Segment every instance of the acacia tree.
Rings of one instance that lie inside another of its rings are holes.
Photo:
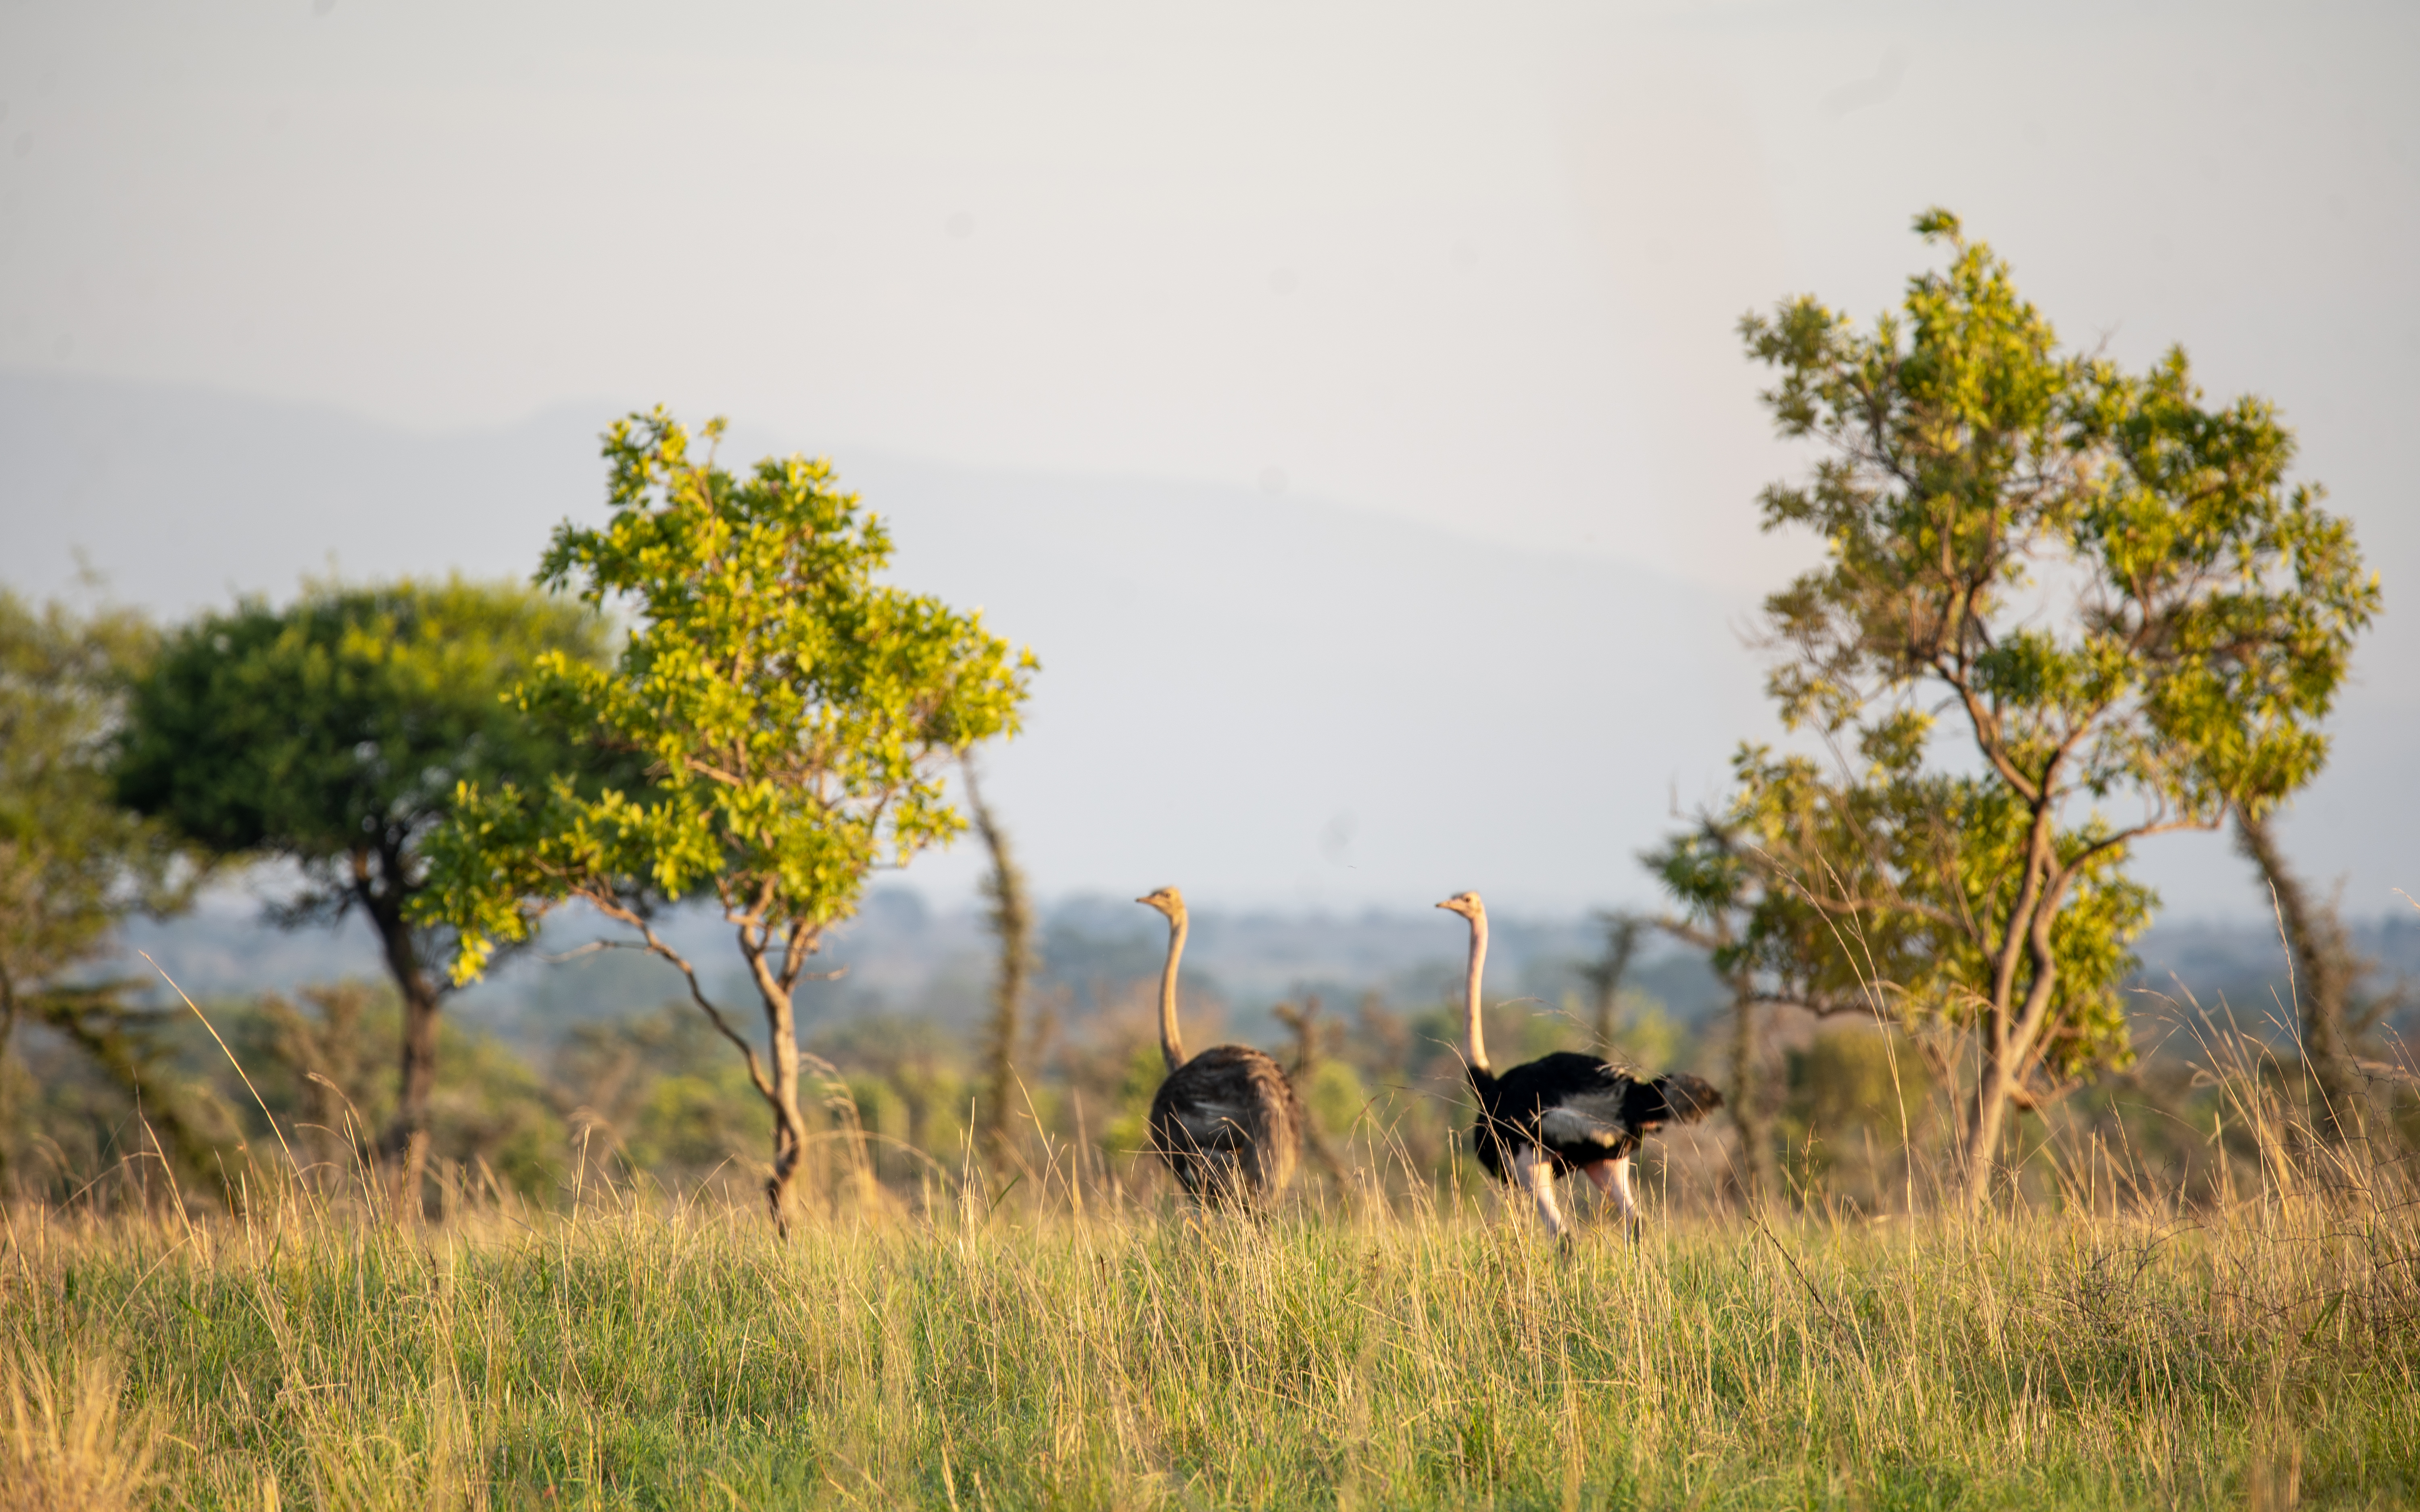
[[[1735,813],[1761,844],[1776,908],[1765,948],[1836,981],[1863,972],[1894,993],[1910,1019],[1970,1033],[1975,1057],[1961,1165],[1968,1200],[1985,1196],[2009,1111],[2125,1053],[2125,1029],[2113,995],[2152,898],[2122,874],[2131,845],[2161,831],[2218,826],[2231,809],[2260,816],[2317,774],[2328,750],[2322,721],[2380,594],[2345,522],[2320,509],[2319,488],[2287,482],[2294,438],[2264,399],[2207,408],[2180,347],[2137,376],[2097,355],[2061,353],[2049,322],[2017,294],[2005,264],[1935,209],[1916,229],[1951,253],[1947,268],[1911,278],[1902,307],[1865,332],[1807,297],[1741,322],[1747,351],[1779,375],[1764,397],[1781,435],[1823,445],[1809,479],[1763,491],[1764,529],[1809,528],[1823,541],[1824,562],[1766,601],[1771,644],[1781,654],[1768,683],[1787,725],[1823,735],[1844,775],[1830,780],[1810,762],[1744,752]],[[1972,753],[1967,770],[1927,764],[1951,732]]]
[[[206,614],[173,633],[133,687],[113,767],[118,799],[225,857],[281,857],[300,869],[302,887],[271,905],[270,918],[284,928],[332,925],[356,911],[371,924],[404,1007],[396,1115],[380,1141],[400,1196],[417,1193],[429,1138],[447,940],[413,921],[410,908],[425,883],[420,847],[452,805],[456,784],[579,770],[580,754],[560,733],[504,703],[502,697],[541,655],[593,663],[604,658],[609,626],[578,604],[519,586],[455,580],[354,588],[317,583],[286,609],[246,598],[231,611]]]
[[[692,457],[690,434],[660,409],[617,422],[605,438],[612,518],[602,529],[559,526],[539,576],[547,585],[573,585],[590,604],[627,606],[639,626],[612,668],[550,656],[516,693],[522,707],[552,710],[596,745],[644,763],[643,779],[587,795],[567,781],[461,788],[454,819],[430,841],[431,887],[419,914],[459,931],[456,980],[476,977],[499,943],[527,939],[543,913],[568,900],[583,901],[682,973],[697,1008],[738,1049],[776,1126],[767,1198],[785,1233],[789,1196],[805,1146],[793,993],[830,928],[853,914],[870,872],[959,834],[966,824],[944,800],[941,767],[985,738],[1014,733],[1035,660],[983,629],[980,617],[876,581],[892,549],[886,529],[833,483],[826,462],[766,458],[741,478],[714,464],[721,421],[704,426],[705,455]],[[695,968],[655,927],[659,905],[700,892],[712,895],[728,923],[767,1021],[763,1052],[704,991]]]

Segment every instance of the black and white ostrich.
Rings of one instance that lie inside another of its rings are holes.
[[[1720,1093],[1699,1076],[1677,1072],[1643,1082],[1590,1056],[1560,1051],[1494,1074],[1484,1048],[1481,983],[1487,939],[1486,915],[1479,894],[1466,891],[1436,905],[1466,917],[1470,930],[1466,1007],[1467,1072],[1479,1106],[1472,1141],[1486,1170],[1527,1190],[1550,1231],[1560,1238],[1569,1230],[1555,1193],[1555,1180],[1577,1167],[1612,1199],[1622,1222],[1633,1223],[1640,1216],[1631,1182],[1630,1162],[1645,1136],[1670,1123],[1695,1122],[1721,1105]]]
[[[1187,929],[1186,906],[1178,889],[1170,886],[1138,900],[1166,916],[1171,932],[1160,993],[1159,1024],[1162,1050],[1169,1072],[1154,1097],[1147,1124],[1152,1144],[1190,1196],[1208,1205],[1253,1206],[1285,1187],[1295,1172],[1303,1137],[1304,1113],[1290,1080],[1271,1056],[1243,1045],[1219,1045],[1188,1058],[1183,1049],[1176,1018],[1176,982]]]

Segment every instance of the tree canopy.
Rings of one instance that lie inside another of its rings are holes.
[[[2208,406],[2180,347],[2136,375],[2099,353],[2066,353],[1998,257],[1935,209],[1916,229],[1949,251],[1948,267],[1912,277],[1900,308],[1865,330],[1807,297],[1741,322],[1746,349],[1778,375],[1764,397],[1781,435],[1822,445],[1809,477],[1763,491],[1763,528],[1814,531],[1825,560],[1766,601],[1774,695],[1787,726],[1819,735],[1832,760],[1744,749],[1735,801],[1712,820],[1707,845],[1660,857],[1676,893],[1694,907],[1745,898],[1751,918],[1733,948],[1741,963],[1818,993],[1874,987],[1912,1021],[1970,1031],[1978,1053],[1966,1142],[1968,1192],[1981,1195],[2007,1112],[2127,1053],[2118,989],[2155,899],[2123,872],[2133,844],[2168,829],[2217,827],[2231,808],[2261,814],[2319,772],[2329,747],[2322,724],[2380,594],[2345,521],[2322,510],[2317,486],[2288,482],[2294,437],[2265,399]]]
[[[250,597],[230,611],[205,614],[170,635],[152,671],[136,682],[130,723],[116,766],[118,793],[132,807],[171,819],[182,832],[223,852],[273,854],[303,863],[322,887],[311,904],[338,909],[362,904],[350,874],[357,853],[401,859],[450,809],[458,782],[551,772],[566,749],[563,735],[525,717],[502,699],[538,657],[551,652],[597,662],[607,655],[608,625],[576,604],[517,586],[455,579],[354,588],[321,582],[284,609]]]
[[[277,856],[300,866],[304,886],[273,910],[287,925],[333,920],[357,908],[372,922],[406,1006],[401,1097],[386,1148],[412,1166],[425,1135],[437,1047],[435,1022],[446,947],[407,917],[423,882],[421,847],[463,782],[534,781],[580,771],[582,754],[566,736],[503,698],[544,655],[589,664],[604,659],[612,634],[606,620],[574,601],[519,586],[452,579],[366,587],[317,583],[285,609],[249,597],[230,610],[205,614],[170,634],[152,666],[134,684],[114,769],[118,798],[225,856]]]
[[[1014,733],[1036,662],[984,629],[979,616],[878,581],[892,548],[883,523],[834,486],[829,464],[798,456],[764,459],[743,476],[715,464],[721,421],[704,426],[699,455],[687,430],[660,409],[618,421],[606,437],[611,520],[601,528],[560,526],[539,574],[545,584],[573,586],[591,605],[627,608],[638,625],[616,664],[600,668],[560,654],[543,657],[515,701],[644,764],[644,779],[587,795],[562,779],[546,784],[463,782],[453,821],[431,840],[432,887],[420,915],[458,930],[458,978],[476,976],[499,944],[528,938],[543,913],[569,899],[587,902],[683,972],[698,1005],[740,1051],[777,1123],[768,1196],[779,1222],[803,1143],[792,993],[828,927],[853,914],[869,875],[965,829],[942,787],[945,764],[981,740]],[[651,926],[656,905],[697,894],[711,895],[729,922],[768,1020],[764,1055],[704,993],[694,969]]]

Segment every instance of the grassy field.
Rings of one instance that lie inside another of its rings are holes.
[[[2287,1196],[2274,1187],[2220,1210],[2159,1219],[2072,1213],[1844,1224],[1683,1218],[1630,1243],[1600,1230],[1559,1251],[1512,1214],[1392,1210],[1199,1225],[1128,1204],[1015,1212],[944,1199],[924,1215],[813,1219],[784,1246],[756,1211],[587,1204],[574,1216],[468,1211],[439,1227],[396,1227],[298,1201],[240,1218],[9,1216],[0,1293],[8,1416],[0,1503],[67,1506],[1388,1506],[1916,1507],[2409,1505],[2420,1500],[2420,1220],[2375,1195]]]

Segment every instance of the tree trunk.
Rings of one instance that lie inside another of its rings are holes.
[[[780,1237],[787,1240],[792,1198],[805,1152],[808,1129],[799,1103],[799,1056],[793,995],[768,967],[762,945],[751,945],[743,925],[742,947],[760,992],[768,1027],[771,1093],[767,1100],[774,1119],[772,1165],[765,1186],[769,1211]]]
[[[2015,1088],[2000,1048],[1986,1044],[1971,1107],[1963,1155],[1963,1202],[1968,1211],[1978,1210],[1987,1201]]]
[[[979,1121],[984,1148],[995,1159],[1001,1155],[1008,1135],[1010,1104],[1016,1089],[1015,1053],[1021,1028],[1022,997],[1032,957],[1032,917],[1024,876],[1012,853],[1007,836],[995,820],[982,795],[970,762],[962,766],[975,824],[991,856],[994,868],[985,887],[991,898],[990,918],[999,942],[999,965],[985,1045],[986,1079]]]
[[[1758,1063],[1757,999],[1747,980],[1733,980],[1732,1035],[1730,1049],[1730,1095],[1725,1100],[1742,1149],[1741,1185],[1751,1210],[1770,1202],[1779,1190],[1778,1168],[1770,1122],[1764,1107],[1762,1079]]]
[[[1605,929],[1606,948],[1599,961],[1583,965],[1579,972],[1593,989],[1594,1004],[1592,1033],[1598,1053],[1610,1057],[1616,1052],[1617,1011],[1620,989],[1646,921],[1626,915],[1602,914],[1599,918]]]
[[[2034,975],[2021,1008],[2006,1001],[1992,1007],[1980,1056],[1964,1153],[1964,1205],[1970,1212],[1980,1209],[1987,1203],[2012,1108],[2019,1106],[2025,1072],[2045,1042],[2048,1027],[2049,999],[2055,981],[2055,964],[2047,948],[2046,923],[2037,917],[2038,929],[2029,931]],[[2004,978],[1999,990],[2013,997],[2013,982]]]
[[[2363,1089],[2352,1062],[2347,1023],[2348,998],[2359,967],[2349,937],[2334,906],[2315,902],[2278,849],[2268,818],[2253,820],[2238,810],[2235,816],[2240,849],[2260,868],[2280,919],[2294,970],[2302,1053],[2312,1085],[2311,1124],[2327,1141],[2341,1144],[2360,1134]]]
[[[430,1108],[436,1077],[439,1037],[440,991],[420,963],[413,932],[402,913],[402,901],[387,889],[374,892],[365,887],[365,906],[379,933],[386,961],[400,995],[403,1009],[398,1103],[395,1117],[380,1144],[381,1157],[390,1169],[390,1195],[398,1214],[419,1215],[430,1142]]]
[[[1299,1098],[1304,1098],[1324,1058],[1324,1026],[1319,1020],[1323,1003],[1317,994],[1308,994],[1301,1009],[1286,1002],[1274,1005],[1273,1015],[1287,1026],[1295,1038],[1295,1065],[1286,1072]],[[1318,1117],[1305,1098],[1303,1104],[1303,1133],[1305,1145],[1314,1163],[1337,1181],[1339,1193],[1349,1202],[1352,1195],[1345,1166]]]
[[[2070,878],[2047,872],[2047,826],[2038,816],[2035,832],[2038,871],[2029,877],[2009,927],[2010,946],[1993,982],[1995,997],[1988,1011],[1965,1147],[1963,1205],[1969,1212],[1980,1210],[1988,1200],[2011,1108],[2026,1104],[2020,1099],[2027,1074],[2049,1042],[2057,967],[2050,932]],[[2018,1000],[2015,963],[2021,956],[2032,965],[2022,1000]]]
[[[2031,801],[2027,868],[1994,956],[1991,996],[1984,1022],[1977,1081],[1964,1138],[1962,1203],[1970,1213],[1985,1205],[2010,1107],[2028,1061],[2046,1038],[2056,967],[2049,932],[2071,876],[2056,872],[2054,809],[2040,795],[2055,793],[2061,758],[2055,757],[2039,779],[2038,795]],[[2019,1011],[2017,988],[2021,965],[2029,961],[2033,970]]]

